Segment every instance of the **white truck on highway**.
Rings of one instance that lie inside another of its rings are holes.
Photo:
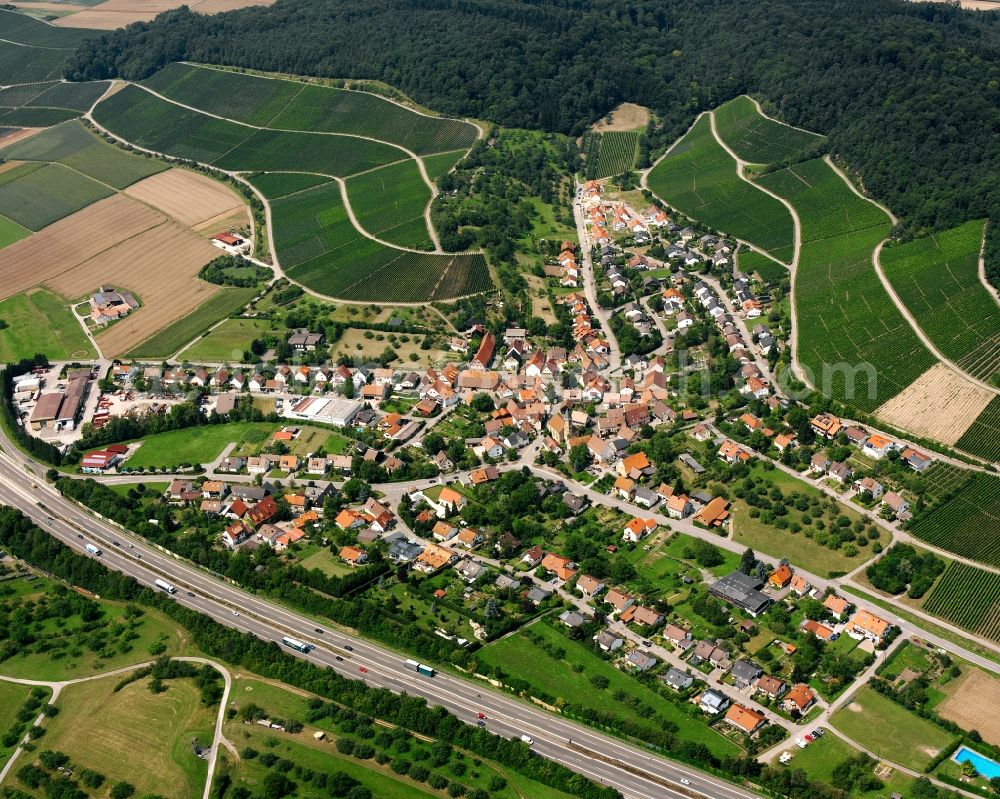
[[[85,546],[85,550],[96,557],[100,557],[102,554],[102,550],[93,543],[87,543]]]
[[[176,593],[176,587],[169,583],[159,578],[154,581],[155,586],[160,589],[169,594],[173,594]]]

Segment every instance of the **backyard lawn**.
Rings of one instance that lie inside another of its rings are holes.
[[[510,676],[525,680],[556,699],[556,703],[567,702],[614,715],[631,721],[636,719],[635,711],[626,703],[639,701],[654,708],[659,716],[678,725],[678,738],[704,744],[720,758],[740,753],[738,747],[672,701],[666,699],[595,655],[582,645],[567,638],[541,621],[530,626],[531,630],[543,636],[547,642],[564,650],[565,655],[557,660],[520,632],[484,647],[479,654],[484,661],[501,668]],[[606,689],[596,690],[589,680],[590,676],[602,676],[609,682]],[[614,698],[617,691],[623,691],[629,696],[623,702]],[[576,671],[573,666],[582,666],[582,671]]]
[[[867,687],[859,690],[851,703],[833,715],[832,725],[853,740],[887,760],[920,771],[943,749],[951,744],[952,738],[948,733]]]

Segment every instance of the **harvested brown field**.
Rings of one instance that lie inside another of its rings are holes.
[[[95,290],[100,284],[131,290],[143,304],[124,319],[95,334],[96,341],[106,357],[113,357],[128,351],[167,325],[186,314],[209,298],[219,287],[197,279],[198,270],[218,255],[218,250],[199,236],[175,222],[165,222],[83,262],[47,282],[48,286],[68,297],[78,297]]]
[[[959,678],[955,687],[950,690],[945,689],[950,695],[936,708],[939,715],[957,724],[965,730],[977,730],[988,743],[1000,746],[1000,714],[996,713],[1000,705],[1000,680],[979,669],[971,669]]]
[[[151,208],[118,193],[93,204],[84,209],[48,226],[41,231],[6,247],[0,267],[0,300],[51,279],[104,252],[166,221],[165,217]],[[56,289],[70,298],[80,296],[64,292],[56,280]],[[95,284],[83,290],[87,291],[97,288]]]
[[[650,115],[648,108],[632,103],[622,103],[593,125],[592,130],[596,132],[631,131],[644,126],[648,123]]]
[[[938,363],[929,369],[904,390],[886,402],[876,411],[875,415],[892,425],[922,437],[930,438],[945,444],[952,445],[956,443],[995,396],[995,394],[971,382],[944,364]]]
[[[27,138],[44,129],[45,128],[11,128],[9,129],[0,129],[0,147],[5,147]]]
[[[152,206],[183,224],[193,228],[213,220],[228,218],[234,213],[245,209],[244,201],[233,191],[221,183],[201,174],[184,169],[174,168],[148,177],[124,189],[126,195]]]
[[[100,4],[55,20],[53,24],[62,27],[71,27],[110,30],[140,21],[150,21],[158,14],[184,4],[179,0],[107,0]],[[186,4],[194,11],[206,14],[213,14],[250,6],[270,5],[274,0],[194,0]]]

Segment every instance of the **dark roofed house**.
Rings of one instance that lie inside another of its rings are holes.
[[[748,660],[741,659],[734,662],[730,673],[737,687],[743,688],[754,682],[763,675],[763,670],[755,663]]]
[[[738,571],[734,571],[715,582],[709,589],[709,593],[755,617],[764,611],[772,602],[771,598],[757,590],[763,585],[762,581]]]
[[[302,330],[292,334],[287,340],[288,345],[294,350],[303,351],[312,351],[324,341],[324,334],[320,333],[314,333]]]

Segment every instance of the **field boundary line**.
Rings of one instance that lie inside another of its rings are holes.
[[[4,38],[0,38],[0,42],[31,49],[36,49],[60,51],[72,52],[74,48],[66,48],[29,44],[15,41]],[[46,83],[51,81],[42,81]]]

